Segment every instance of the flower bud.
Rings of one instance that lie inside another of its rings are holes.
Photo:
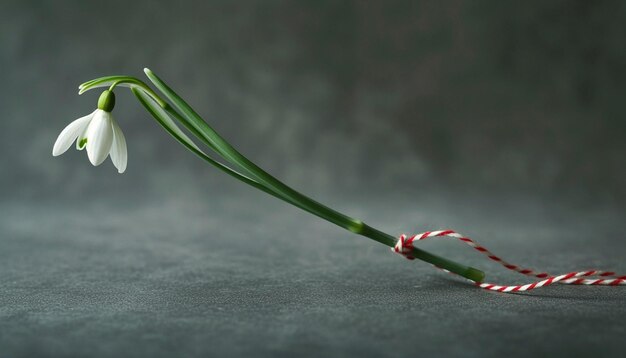
[[[115,96],[113,92],[108,90],[104,90],[106,91],[103,91],[99,98],[98,103],[98,108],[107,112],[111,112],[113,109],[115,105]]]

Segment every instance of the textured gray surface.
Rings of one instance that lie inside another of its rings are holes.
[[[115,114],[129,141],[129,169],[119,176],[109,161],[94,169],[82,153],[73,150],[56,159],[50,155],[56,135],[69,121],[93,110],[98,94],[75,95],[78,83],[106,74],[140,75],[144,65],[153,68],[230,141],[273,174],[327,204],[391,233],[450,227],[471,236],[511,261],[555,272],[594,267],[625,271],[624,213],[626,188],[624,99],[626,95],[626,2],[336,1],[95,1],[1,0],[0,11],[0,357],[65,356],[404,356],[420,352],[475,356],[591,355],[619,357],[626,315],[624,289],[553,287],[527,295],[508,296],[478,291],[423,264],[402,260],[378,244],[352,235],[244,187],[188,154],[156,125],[126,91],[118,91]],[[425,242],[423,247],[485,269],[498,282],[524,282],[456,243]]]
[[[594,354],[623,357],[622,339],[625,333],[626,295],[623,288],[554,286],[521,295],[507,295],[482,291],[419,262],[409,262],[389,252],[385,246],[355,236],[249,190],[211,198],[207,205],[188,197],[184,202],[168,196],[164,202],[129,203],[121,196],[69,206],[65,203],[43,203],[37,207],[3,203],[0,242],[0,345],[3,357],[39,356],[154,356],[405,356],[420,353],[462,356],[518,356]],[[439,196],[412,201],[399,198],[367,201],[351,200],[354,205],[345,209],[387,224],[382,227],[394,233],[412,222],[410,229],[455,226],[512,261],[558,273],[577,268],[599,267],[626,270],[622,259],[626,244],[611,241],[626,229],[622,219],[606,212],[571,212],[517,199],[515,206],[460,198],[457,205]],[[461,244],[441,242],[423,242],[425,248],[488,270],[490,279],[504,283],[527,282],[525,278],[505,272]]]

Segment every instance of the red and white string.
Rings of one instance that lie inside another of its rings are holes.
[[[614,272],[608,271],[593,270],[573,272],[559,275],[554,275],[544,272],[537,272],[531,269],[512,264],[505,261],[471,239],[460,234],[452,230],[440,230],[409,236],[404,234],[400,236],[398,241],[395,246],[391,250],[411,260],[415,258],[412,255],[414,242],[434,237],[445,237],[457,239],[472,247],[486,256],[490,259],[499,263],[507,269],[529,276],[540,278],[542,280],[522,285],[507,286],[473,281],[475,285],[481,288],[493,291],[504,292],[521,292],[547,286],[558,282],[563,284],[586,285],[598,285],[613,286],[626,285],[626,275],[618,275]]]

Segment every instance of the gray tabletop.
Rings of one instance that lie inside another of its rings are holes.
[[[590,353],[600,352],[602,356],[623,356],[626,310],[626,293],[622,287],[576,287],[556,285],[524,294],[509,295],[484,291],[420,262],[410,262],[389,252],[384,246],[349,233],[250,190],[212,196],[210,200],[168,197],[162,202],[135,202],[121,195],[94,201],[42,202],[37,205],[14,202],[2,204],[0,247],[0,356],[322,356],[406,356],[420,353],[465,356],[517,356]],[[623,261],[626,245],[612,238],[624,232],[624,222],[614,212],[555,210],[544,203],[520,200],[510,205],[480,200],[483,206],[470,199],[452,204],[449,199],[434,196],[417,201],[402,199],[354,200],[344,209],[372,219],[390,232],[397,232],[453,226],[512,261],[556,273],[593,267],[626,270]],[[424,248],[485,269],[489,280],[510,284],[528,282],[527,278],[504,271],[460,243],[443,241],[423,242]]]

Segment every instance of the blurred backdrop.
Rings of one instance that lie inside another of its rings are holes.
[[[554,273],[594,267],[624,272],[626,187],[624,101],[626,93],[626,1],[142,1],[138,0],[62,1],[0,0],[0,356],[59,356],[211,356],[410,356],[418,350],[426,356],[566,356],[622,356],[626,306],[622,289],[553,286],[529,295],[502,295],[476,290],[419,262],[408,263],[379,244],[354,236],[227,177],[186,151],[155,123],[126,89],[118,89],[115,114],[128,139],[129,170],[120,176],[109,160],[94,169],[83,152],[72,150],[54,159],[51,154],[54,141],[67,123],[94,110],[100,91],[77,95],[78,84],[103,75],[124,74],[145,78],[141,69],[148,66],[164,79],[228,140],[275,176],[316,199],[391,234],[446,228],[458,229],[513,262]],[[425,249],[485,270],[491,283],[527,283],[455,242],[420,242]]]
[[[118,175],[108,160],[100,168],[91,168],[84,153],[72,151],[56,159],[51,156],[52,145],[63,126],[94,109],[99,94],[94,91],[78,97],[76,88],[81,82],[104,75],[125,74],[143,77],[142,67],[150,67],[176,89],[225,137],[276,176],[314,196],[331,197],[333,192],[357,196],[367,193],[414,196],[433,191],[481,196],[531,196],[578,205],[620,205],[626,198],[625,180],[626,126],[623,116],[626,75],[626,5],[622,2],[561,1],[521,3],[447,1],[443,2],[394,1],[3,1],[0,5],[0,69],[3,85],[0,91],[2,197],[16,201],[127,195],[138,199],[163,195],[176,186],[177,195],[194,197],[228,189],[238,190],[241,186],[190,155],[157,126],[129,92],[120,90],[115,114],[128,138],[130,160],[127,174]]]

